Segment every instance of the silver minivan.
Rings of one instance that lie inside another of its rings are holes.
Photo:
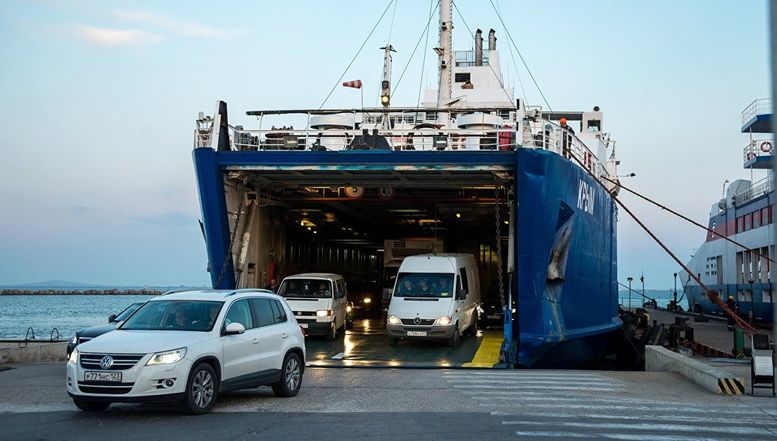
[[[329,273],[305,273],[285,277],[278,288],[278,294],[284,297],[291,308],[297,321],[305,330],[307,335],[323,335],[333,341],[341,329],[345,330],[347,318],[347,295],[345,279],[340,275]]]

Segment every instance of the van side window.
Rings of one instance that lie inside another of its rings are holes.
[[[459,270],[461,275],[461,285],[463,285],[463,289],[467,291],[469,291],[467,272],[465,267],[461,267]]]
[[[345,293],[342,279],[340,279],[335,281],[335,298],[341,298],[345,296]]]
[[[288,320],[287,315],[285,309],[278,300],[272,299],[271,302],[275,319],[275,323],[283,323]]]
[[[456,284],[457,292],[461,291],[462,287],[462,285],[461,278],[458,276],[456,276]]]

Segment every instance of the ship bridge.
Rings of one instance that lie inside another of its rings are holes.
[[[772,112],[773,103],[772,99],[756,99],[744,109],[742,113],[742,133],[748,133],[750,136],[750,140],[743,150],[743,167],[751,169],[773,169],[773,164],[775,141],[771,135],[772,131]]]

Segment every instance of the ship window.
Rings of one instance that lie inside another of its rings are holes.
[[[772,302],[771,297],[771,290],[767,289],[764,289],[762,292],[762,302],[766,303],[770,303]]]
[[[744,231],[744,221],[743,217],[738,217],[736,220],[736,232],[738,233]]]
[[[751,213],[744,216],[744,231],[750,230],[752,227],[752,213]]]
[[[465,72],[463,73],[455,73],[455,81],[456,83],[460,83],[469,82],[470,80],[470,74],[469,72]]]
[[[761,226],[761,214],[760,210],[753,212],[753,228],[757,228]]]

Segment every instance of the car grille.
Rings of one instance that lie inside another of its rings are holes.
[[[89,369],[94,369],[103,370],[100,364],[102,359],[107,355],[110,355],[113,359],[113,365],[109,368],[104,370],[126,370],[132,368],[138,361],[144,357],[144,354],[104,354],[82,353],[80,355],[80,363],[82,368]]]
[[[294,311],[294,315],[297,316],[316,316],[316,311]]]
[[[434,324],[435,320],[436,319],[421,319],[417,324],[415,320],[416,319],[401,319],[401,323],[404,325],[425,326],[430,326]]]
[[[316,321],[316,319],[312,318],[311,319],[303,318],[297,318],[297,322],[300,323],[308,323],[306,324],[315,323]]]
[[[130,392],[134,384],[135,383],[121,383],[113,385],[108,385],[104,383],[96,382],[79,382],[78,384],[81,392],[86,393],[116,395],[126,394]]]

